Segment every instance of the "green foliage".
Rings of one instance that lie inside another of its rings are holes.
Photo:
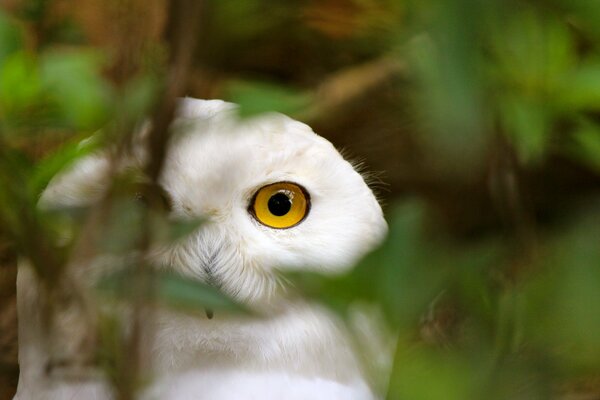
[[[40,76],[45,88],[51,99],[51,107],[55,108],[57,114],[56,118],[77,129],[97,129],[106,119],[111,99],[111,92],[109,88],[99,76],[99,72],[101,65],[99,58],[93,54],[83,51],[73,52],[59,51],[48,51],[42,58],[40,64]]]
[[[98,288],[101,293],[122,300],[130,299],[133,293],[131,289],[133,281],[147,279],[150,288],[145,294],[147,302],[159,302],[172,308],[194,313],[204,313],[205,309],[218,312],[239,313],[245,313],[249,312],[244,306],[235,302],[215,288],[191,278],[182,276],[166,270],[161,270],[136,274],[129,268],[110,274],[99,281]]]
[[[3,94],[0,105],[8,133],[20,129],[41,129],[45,127],[66,128],[81,130],[94,130],[100,128],[107,119],[111,97],[110,89],[99,76],[100,64],[89,54],[82,52],[69,54],[65,52],[48,52],[38,58],[24,50],[12,54],[5,59],[0,71],[0,90]]]
[[[311,98],[308,94],[303,94],[288,88],[279,85],[255,82],[235,82],[229,85],[228,91],[230,99],[239,105],[239,115],[242,117],[247,117],[271,111],[281,112],[290,115],[300,112],[310,104]]]
[[[31,55],[23,52],[17,52],[6,58],[2,66],[0,73],[0,87],[3,94],[11,94],[2,97],[2,111],[6,119],[25,118],[31,108],[42,103],[42,83],[37,72],[37,67],[35,61]]]
[[[357,117],[336,127],[349,136],[356,122],[371,124],[348,139],[362,146],[375,129],[392,127],[379,145],[395,163],[397,147],[413,146],[417,172],[402,170],[402,194],[414,190],[410,201],[392,198],[386,212],[390,230],[387,240],[343,277],[296,273],[290,278],[305,295],[332,308],[351,322],[355,304],[368,303],[381,310],[394,336],[395,349],[386,354],[393,362],[389,387],[383,389],[389,399],[553,399],[574,380],[597,375],[600,367],[600,303],[599,188],[582,190],[569,203],[553,178],[575,168],[577,182],[600,182],[600,2],[584,0],[453,0],[354,0],[310,3],[237,0],[211,3],[207,39],[198,68],[223,80],[210,89],[239,104],[242,118],[273,111],[300,116],[328,96],[341,105],[336,115],[324,112],[323,127],[349,113]],[[31,261],[42,278],[53,281],[79,240],[89,240],[98,251],[117,257],[131,254],[143,247],[170,245],[202,228],[202,220],[173,220],[153,197],[145,203],[139,194],[149,194],[137,170],[115,175],[109,198],[99,215],[84,207],[39,211],[35,205],[53,175],[96,151],[128,147],[134,130],[153,107],[165,79],[144,71],[116,87],[102,73],[111,61],[95,49],[83,46],[57,46],[48,37],[33,46],[26,24],[40,22],[48,12],[46,1],[31,1],[19,19],[0,11],[0,231]],[[248,311],[210,286],[145,265],[140,256],[126,266],[119,265],[99,283],[99,292],[107,299],[136,303],[139,287],[151,289],[140,298],[190,313]],[[363,100],[338,98],[351,90],[325,94],[332,76],[349,72],[343,84],[351,86],[365,79],[360,74],[362,63],[389,57],[407,68],[367,93]],[[122,352],[118,317],[107,315],[100,328],[108,365]],[[454,210],[462,202],[475,205],[455,219],[484,221],[467,234],[446,223],[441,205]],[[498,207],[490,212],[468,198],[472,186],[482,187],[487,201]],[[543,199],[536,199],[527,186],[548,186]],[[95,225],[93,238],[86,237],[86,223]],[[380,107],[380,98],[392,99],[392,105]],[[99,129],[91,141],[80,141]],[[496,193],[497,180],[504,192]]]
[[[573,150],[572,149],[574,158],[584,161],[597,171],[600,171],[600,127],[586,119],[582,119],[579,123],[578,129],[574,133],[574,139],[576,143]]]
[[[24,42],[23,33],[15,21],[14,21],[4,13],[0,12],[0,65],[4,64],[7,57],[16,52],[23,47]]]
[[[565,372],[570,373],[569,368],[597,370],[600,366],[596,332],[600,329],[600,317],[596,311],[595,305],[600,301],[597,284],[600,278],[598,264],[600,249],[597,244],[599,232],[599,218],[598,207],[594,207],[588,216],[576,220],[574,224],[559,234],[549,238],[544,249],[543,257],[540,261],[544,275],[539,274],[522,289],[523,294],[528,301],[525,308],[529,331],[540,343],[545,344],[555,357],[560,359]]]
[[[87,138],[83,138],[76,136],[74,140],[64,143],[61,147],[45,157],[38,162],[29,179],[29,184],[31,193],[40,194],[48,184],[52,177],[61,171],[65,170],[79,159],[88,155],[99,149],[101,144],[97,137]]]

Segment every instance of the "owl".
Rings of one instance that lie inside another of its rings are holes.
[[[172,216],[184,219],[203,218],[204,222],[198,230],[172,245],[152,252],[153,261],[176,273],[212,285],[250,309],[260,310],[260,315],[189,315],[169,309],[159,310],[144,329],[153,330],[152,340],[142,347],[145,368],[152,371],[153,381],[140,395],[142,399],[375,399],[347,332],[331,312],[291,292],[280,272],[295,270],[334,274],[344,273],[383,239],[387,230],[381,207],[360,173],[325,139],[317,135],[307,125],[280,114],[272,113],[246,119],[237,118],[236,105],[218,100],[199,100],[187,98],[180,101],[159,183],[168,198]],[[23,264],[18,279],[21,372],[16,399],[111,399],[113,395],[102,377],[77,382],[49,379],[44,369],[47,359],[38,300],[38,283],[30,268]],[[105,152],[88,156],[54,178],[41,197],[40,207],[92,206],[102,198],[109,184],[111,163]],[[144,155],[137,154],[128,164],[144,163]],[[75,334],[77,327],[66,322],[66,335]]]

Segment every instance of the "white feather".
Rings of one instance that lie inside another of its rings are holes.
[[[202,229],[176,245],[157,252],[155,261],[187,276],[217,284],[225,292],[250,306],[267,312],[265,317],[231,317],[217,314],[213,320],[161,310],[151,326],[144,327],[156,333],[152,345],[142,347],[156,381],[146,392],[145,398],[194,399],[374,399],[342,325],[329,311],[288,295],[277,275],[278,270],[292,268],[332,273],[345,271],[381,241],[387,229],[379,204],[359,173],[344,159],[328,141],[315,134],[308,126],[280,114],[270,114],[242,121],[235,118],[235,105],[216,100],[208,101],[185,99],[181,104],[160,182],[173,201],[173,213],[181,217],[206,217],[210,220]],[[19,279],[19,319],[25,333],[20,340],[21,373],[18,392],[18,399],[111,398],[109,389],[101,381],[78,384],[51,381],[45,374],[43,366],[49,355],[43,345],[35,279],[24,264]],[[310,214],[301,224],[289,229],[271,229],[257,222],[248,211],[249,202],[256,190],[268,183],[290,180],[306,188],[311,198]],[[105,154],[96,154],[85,159],[53,180],[40,201],[44,207],[92,204],[100,198],[108,183],[108,166]],[[210,277],[206,267],[210,263]]]

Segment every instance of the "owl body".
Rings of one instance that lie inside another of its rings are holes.
[[[332,273],[344,272],[382,240],[387,228],[379,204],[359,173],[324,139],[317,135],[306,125],[279,114],[270,114],[246,120],[236,119],[234,105],[216,100],[209,101],[186,99],[181,102],[159,183],[169,197],[173,216],[180,218],[204,218],[205,222],[200,229],[172,246],[153,251],[153,262],[180,274],[213,285],[239,302],[259,311],[257,316],[215,314],[213,318],[184,314],[171,310],[160,310],[145,329],[153,333],[142,354],[155,379],[142,397],[177,399],[369,399],[374,398],[343,327],[330,312],[292,294],[278,272],[292,269]],[[35,276],[24,266],[19,273],[19,315],[24,332],[20,344],[21,374],[17,399],[44,398],[67,399],[74,395],[108,400],[112,395],[102,381],[83,383],[47,382],[42,368],[48,357],[42,345]],[[110,165],[106,154],[96,154],[85,159],[53,180],[39,202],[42,207],[89,205],[99,201],[108,185]],[[144,164],[144,154],[138,154],[130,164]]]

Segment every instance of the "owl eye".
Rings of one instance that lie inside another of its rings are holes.
[[[277,229],[283,229],[292,227],[300,223],[307,216],[310,206],[310,199],[306,190],[299,185],[291,182],[279,182],[264,186],[255,193],[251,201],[249,208],[249,212],[257,221],[266,226]]]

